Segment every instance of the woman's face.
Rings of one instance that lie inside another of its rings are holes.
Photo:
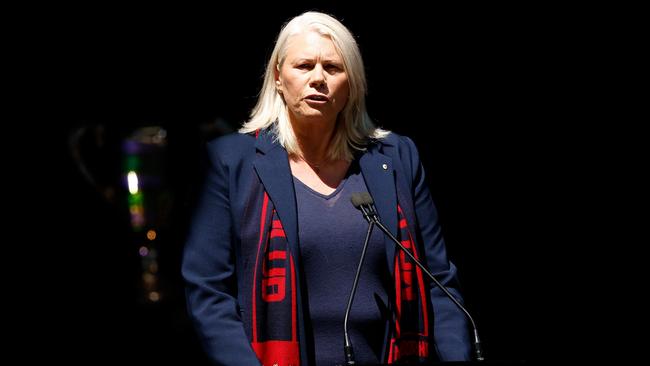
[[[283,96],[291,118],[294,121],[319,120],[334,123],[338,114],[343,108],[347,102],[349,89],[347,76],[343,66],[343,61],[330,38],[325,37],[313,31],[309,31],[292,36],[289,40],[286,57],[276,74],[276,83],[279,91]]]

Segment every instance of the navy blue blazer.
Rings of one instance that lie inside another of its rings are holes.
[[[182,273],[186,282],[186,296],[188,311],[206,352],[212,361],[219,365],[259,365],[242,320],[248,316],[245,284],[238,280],[245,275],[240,271],[248,265],[248,255],[240,251],[242,226],[253,185],[261,183],[275,205],[276,211],[283,224],[290,247],[299,269],[297,210],[293,181],[287,151],[274,140],[270,132],[262,130],[258,137],[244,134],[233,134],[211,141],[207,147],[210,164],[205,186],[193,219],[183,256]],[[408,138],[391,133],[387,138],[373,142],[361,156],[359,162],[364,179],[383,223],[396,236],[398,231],[397,197],[408,222],[414,226],[420,253],[424,253],[430,272],[462,302],[457,286],[455,266],[448,260],[436,210],[425,181],[425,175],[414,143]],[[440,360],[469,360],[470,346],[467,321],[464,314],[431,282],[429,288],[433,312],[431,328],[434,340],[433,346]],[[387,267],[393,273],[396,247],[387,237],[385,243]],[[299,327],[299,339],[305,339],[303,327]],[[302,346],[301,360],[308,359]],[[303,319],[300,303],[298,309],[299,319]],[[298,298],[301,298],[298,278]]]

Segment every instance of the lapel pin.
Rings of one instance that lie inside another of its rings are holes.
[[[384,163],[382,166],[383,169],[386,170],[388,169],[388,165]]]

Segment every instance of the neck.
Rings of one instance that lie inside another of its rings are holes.
[[[319,165],[327,160],[328,151],[335,132],[336,122],[331,123],[292,123],[293,130],[297,140],[300,150],[300,154],[302,158],[311,164]]]

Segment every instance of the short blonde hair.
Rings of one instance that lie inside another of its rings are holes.
[[[281,66],[285,60],[288,46],[288,40],[291,36],[308,31],[314,31],[331,39],[342,58],[349,85],[349,94],[348,101],[338,117],[336,130],[327,157],[332,160],[342,159],[352,161],[354,150],[364,151],[369,139],[378,139],[386,137],[390,132],[377,127],[372,122],[366,110],[365,99],[367,88],[364,66],[359,48],[351,32],[340,22],[327,14],[311,11],[292,18],[280,31],[266,69],[262,88],[256,105],[251,112],[250,119],[240,128],[239,133],[250,133],[261,129],[272,128],[279,142],[290,155],[300,155],[300,150],[288,116],[287,108],[282,97],[277,91],[275,85],[275,70]]]

